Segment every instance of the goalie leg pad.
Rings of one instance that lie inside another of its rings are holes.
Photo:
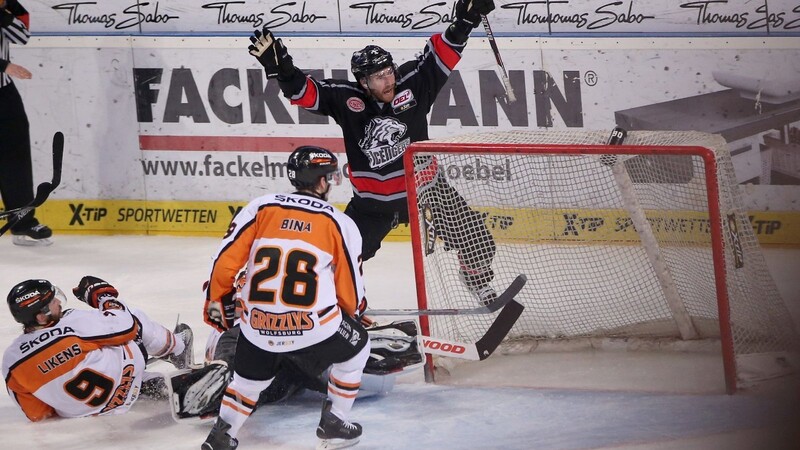
[[[385,395],[393,390],[397,376],[395,374],[383,375],[377,375],[368,373],[364,373],[362,376],[361,384],[357,398],[360,399],[378,395]]]
[[[211,419],[217,416],[225,389],[229,383],[231,376],[231,372],[225,362],[219,361],[214,361],[201,367],[196,366],[169,374],[167,386],[169,390],[170,402],[173,418],[177,421],[189,419],[204,420]]]

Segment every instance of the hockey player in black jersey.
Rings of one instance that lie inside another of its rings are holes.
[[[408,223],[407,196],[404,179],[403,154],[410,143],[429,139],[427,116],[439,92],[460,59],[470,32],[481,23],[481,16],[489,13],[496,8],[492,0],[457,0],[455,19],[443,33],[434,34],[428,41],[422,54],[415,60],[406,62],[398,69],[390,53],[374,44],[354,53],[351,60],[351,70],[357,81],[327,79],[319,80],[305,74],[295,66],[286,46],[265,27],[252,36],[249,51],[264,66],[267,78],[276,78],[283,93],[291,102],[313,113],[332,117],[342,128],[349,165],[349,175],[354,194],[345,211],[354,221],[362,234],[364,261],[374,256],[386,235],[400,223]],[[423,202],[431,205],[436,229],[440,231],[446,249],[455,249],[458,253],[461,275],[467,287],[486,305],[497,297],[490,283],[495,278],[491,265],[496,249],[494,240],[485,224],[484,215],[468,207],[466,201],[448,184],[438,168],[436,159],[431,158],[428,162],[432,174],[430,183],[420,188]]]

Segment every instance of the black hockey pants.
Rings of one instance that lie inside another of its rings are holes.
[[[461,272],[467,286],[476,290],[492,281],[494,274],[491,265],[496,252],[496,244],[485,222],[485,215],[471,209],[463,197],[440,176],[434,183],[420,194],[420,210],[425,204],[432,208],[435,228],[445,244],[445,250],[457,249],[461,265]],[[409,220],[407,208],[397,211],[375,211],[362,208],[352,199],[345,210],[346,214],[354,220],[362,236],[362,257],[364,261],[373,257],[381,246],[382,241],[394,227],[401,223],[407,224]]]
[[[5,209],[17,208],[27,204],[33,200],[33,182],[29,128],[29,124],[22,100],[13,82],[4,87],[0,88],[0,191]],[[16,230],[24,230],[30,228],[33,224],[34,213],[29,213],[12,228]]]

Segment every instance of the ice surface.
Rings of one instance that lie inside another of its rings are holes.
[[[421,372],[404,376],[389,395],[356,401],[351,417],[366,428],[359,449],[785,449],[799,448],[800,438],[795,430],[800,420],[800,391],[793,379],[784,379],[730,396],[724,394],[721,363],[717,354],[667,355],[606,352],[511,356],[495,355],[486,361],[457,366],[436,385],[424,383]],[[57,236],[50,248],[13,247],[10,239],[0,239],[0,291],[4,296],[10,287],[26,278],[47,278],[68,292],[83,275],[92,274],[108,280],[120,290],[121,297],[169,327],[178,317],[195,328],[195,359],[200,359],[209,328],[202,323],[202,287],[218,239],[153,236]],[[140,400],[126,415],[75,419],[57,419],[35,424],[28,422],[7,395],[0,395],[0,449],[198,449],[211,426],[180,424],[173,422],[166,402]],[[286,403],[266,406],[255,412],[240,432],[240,449],[313,449],[321,397],[309,392]],[[409,243],[386,243],[376,258],[364,264],[369,303],[377,308],[415,308],[411,254]],[[795,250],[767,253],[768,262],[797,319],[800,264]],[[5,346],[21,330],[4,308],[0,315],[0,342]],[[72,299],[67,306],[81,308],[86,306]]]

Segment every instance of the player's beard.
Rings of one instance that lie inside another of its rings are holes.
[[[374,88],[368,84],[369,94],[375,99],[380,102],[385,103],[389,103],[394,98],[396,87],[396,81],[388,86],[380,90]]]
[[[396,84],[392,84],[392,85],[384,89],[381,93],[382,97],[379,98],[379,100],[385,103],[389,103],[394,98],[395,92]]]

